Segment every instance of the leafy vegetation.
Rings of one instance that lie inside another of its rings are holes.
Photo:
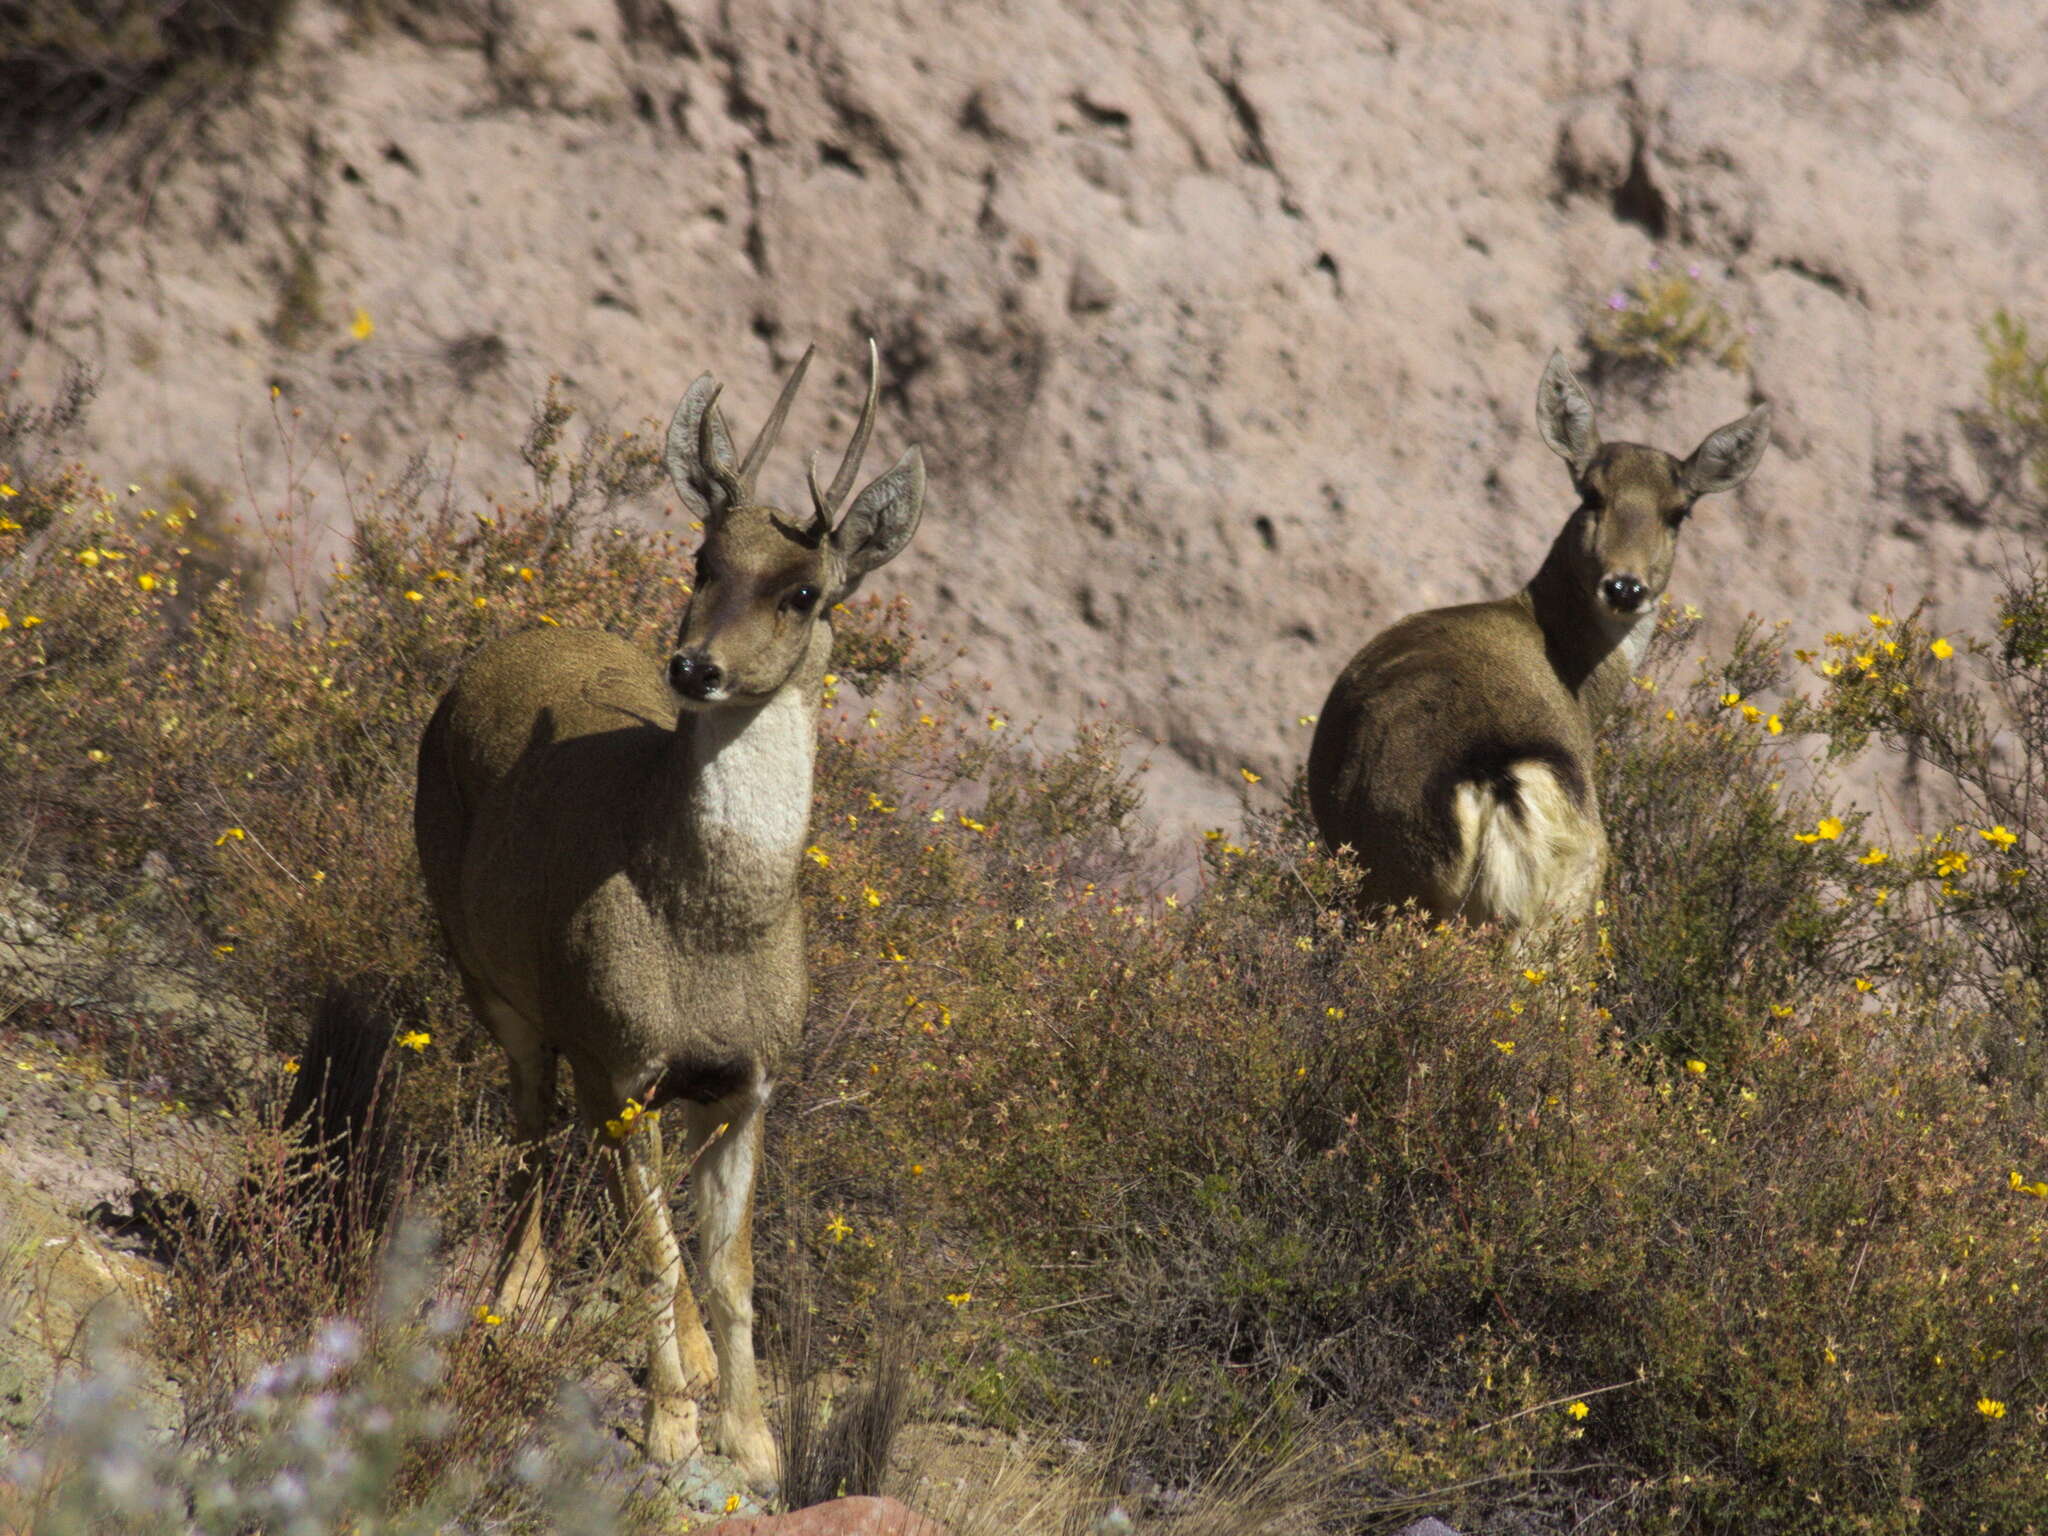
[[[868,1400],[883,1419],[930,1393],[1034,1444],[1080,1444],[1091,1487],[1034,1528],[1073,1529],[1118,1486],[1205,1490],[1167,1529],[1259,1529],[1253,1505],[1294,1531],[1362,1529],[1427,1508],[1476,1529],[1513,1516],[1587,1530],[2026,1531],[2048,1495],[2048,1386],[2043,1377],[2048,1121],[2042,1116],[2040,776],[2048,762],[2048,584],[2021,570],[1982,641],[1891,612],[1803,650],[1762,629],[1689,678],[1694,618],[1671,614],[1640,694],[1609,727],[1600,787],[1616,858],[1596,941],[1564,967],[1507,961],[1489,935],[1355,913],[1346,866],[1317,852],[1298,813],[1207,839],[1194,893],[1152,894],[1116,732],[1097,725],[1050,749],[980,695],[935,680],[904,607],[871,600],[839,615],[806,877],[815,988],[807,1044],[773,1112],[760,1265],[771,1317],[799,1299],[813,1351],[857,1370],[886,1334],[919,1339],[915,1386],[880,1380]],[[422,468],[360,497],[351,546],[322,582],[292,516],[214,539],[266,552],[270,606],[198,544],[210,514],[116,492],[12,441],[0,466],[0,690],[11,728],[0,758],[0,816],[22,832],[21,876],[110,956],[139,941],[248,1006],[258,1075],[221,1069],[204,1089],[253,1129],[211,1201],[281,1156],[261,1112],[329,976],[377,975],[414,1046],[397,1093],[406,1208],[436,1219],[447,1240],[406,1318],[464,1320],[445,1368],[459,1436],[414,1445],[377,1518],[541,1519],[516,1478],[556,1377],[622,1384],[632,1322],[608,1304],[592,1201],[565,1195],[564,1329],[472,1317],[478,1247],[504,1218],[494,1052],[477,1049],[420,899],[408,834],[412,744],[457,660],[490,635],[530,624],[602,624],[654,651],[682,596],[681,538],[613,517],[651,482],[646,437],[570,439],[565,411],[546,402],[527,450],[534,488],[515,505],[467,508]],[[232,1403],[262,1360],[304,1355],[337,1316],[376,1323],[369,1260],[338,1280],[223,1284],[202,1250],[137,1343],[189,1372],[198,1333],[255,1340],[203,1401]],[[1794,742],[1846,757],[1883,745],[1939,769],[1943,811],[1917,841],[1836,806]],[[206,1410],[166,1455],[262,1459],[265,1430]],[[1286,1489],[1227,1499],[1215,1468],[1289,1468]],[[2030,406],[1993,393],[1989,412],[2017,434]],[[196,1103],[193,1056],[165,1057]]]
[[[1747,336],[1722,303],[1705,288],[1697,264],[1682,272],[1664,270],[1660,260],[1653,259],[1646,270],[1609,294],[1590,317],[1586,339],[1598,363],[1671,371],[1698,357],[1737,372],[1747,366]]]

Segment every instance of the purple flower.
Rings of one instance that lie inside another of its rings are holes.
[[[1648,269],[1653,272],[1661,271],[1661,263],[1659,257],[1652,255],[1648,261]]]
[[[1687,269],[1687,275],[1692,278],[1696,279],[1700,276],[1701,270],[1698,264],[1694,263],[1689,265]]]
[[[1610,295],[1607,301],[1607,306],[1610,310],[1619,311],[1626,310],[1629,306],[1629,300],[1623,292],[1617,290]]]

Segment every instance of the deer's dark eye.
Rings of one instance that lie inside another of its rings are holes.
[[[820,596],[819,590],[813,585],[805,585],[792,590],[785,599],[786,606],[799,613],[807,613],[815,606]]]

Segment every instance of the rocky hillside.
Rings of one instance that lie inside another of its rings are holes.
[[[342,521],[346,466],[389,476],[425,449],[465,487],[510,489],[516,439],[551,372],[589,412],[623,426],[664,415],[695,372],[716,369],[746,430],[807,340],[827,355],[766,483],[800,497],[802,448],[840,439],[856,396],[860,337],[879,337],[887,377],[880,453],[921,439],[933,472],[925,532],[888,575],[1014,707],[1058,722],[1100,702],[1156,741],[1149,793],[1168,823],[1227,818],[1248,765],[1272,788],[1291,776],[1331,675],[1374,626],[1410,608],[1504,590],[1530,569],[1568,504],[1564,473],[1533,432],[1533,385],[1554,344],[1588,374],[1608,432],[1681,451],[1760,397],[1776,406],[1774,450],[1742,493],[1701,510],[1672,587],[1727,628],[1751,609],[1817,634],[1885,598],[1932,591],[1957,626],[1980,621],[1996,564],[2022,532],[1986,518],[1962,413],[1981,396],[1983,321],[2048,296],[2048,22],[2034,0],[1515,5],[1496,0],[1172,4],[595,0],[300,0],[259,62],[206,100],[166,95],[24,166],[0,212],[0,361],[40,389],[80,358],[103,372],[91,447],[108,472],[252,512],[301,485]],[[1743,343],[1729,368],[1702,350],[1676,370],[1620,366],[1590,339],[1655,260]],[[294,455],[271,424],[271,384],[305,425]]]

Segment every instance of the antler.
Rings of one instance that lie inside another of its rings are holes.
[[[758,473],[778,438],[786,416],[815,351],[813,345],[808,347],[786,381],[774,407],[757,434],[738,470],[737,477],[741,501],[751,501]]]
[[[821,536],[830,532],[833,520],[852,487],[873,428],[879,397],[879,357],[876,342],[869,337],[869,386],[865,402],[851,441],[828,491],[821,492],[816,477],[816,453],[812,454],[807,467],[807,477],[815,511],[813,532]]]

